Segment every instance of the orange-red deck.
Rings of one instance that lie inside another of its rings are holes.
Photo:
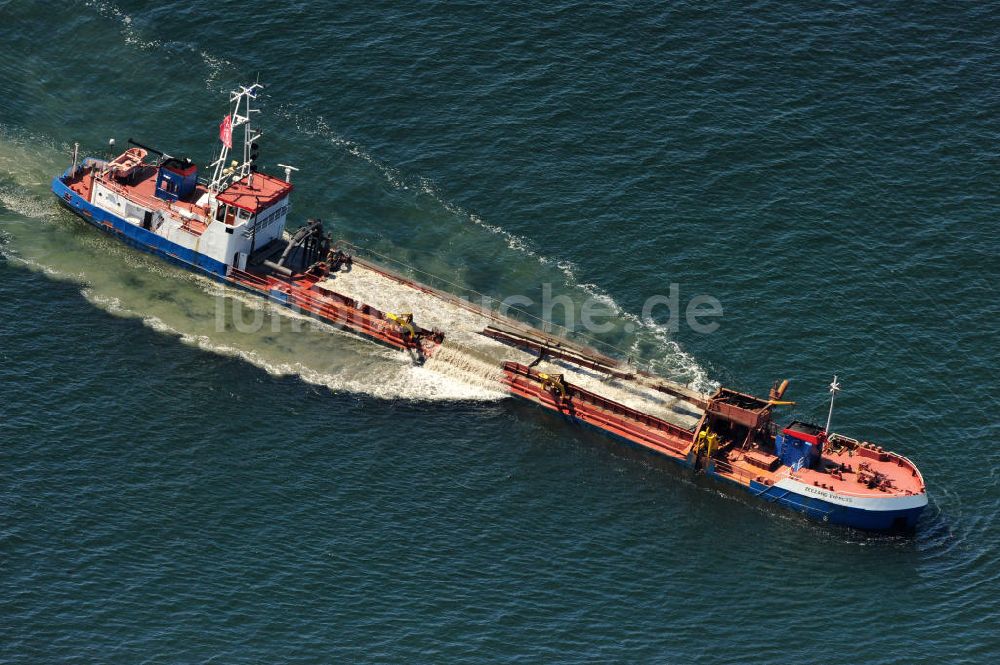
[[[242,180],[231,183],[226,189],[218,194],[217,198],[219,202],[234,206],[253,214],[272,205],[289,194],[292,189],[291,183],[266,174],[257,172],[252,175],[250,184]]]
[[[69,188],[87,200],[92,201],[91,192],[95,183],[99,183],[111,190],[146,208],[165,212],[184,213],[177,216],[184,229],[196,235],[201,235],[208,226],[203,219],[209,216],[209,208],[198,206],[195,202],[208,192],[203,186],[198,185],[189,200],[166,201],[155,196],[156,178],[156,168],[146,164],[135,169],[132,176],[123,182],[93,169],[81,169],[77,176],[66,181]],[[196,215],[193,219],[187,215]]]

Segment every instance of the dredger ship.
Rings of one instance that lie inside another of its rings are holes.
[[[795,420],[779,427],[774,410],[782,405],[787,382],[773,385],[766,399],[722,387],[710,395],[634,368],[629,364],[413,280],[334,245],[319,220],[311,220],[291,234],[285,230],[290,204],[292,167],[285,167],[284,179],[257,170],[260,134],[252,124],[260,83],[232,92],[229,112],[220,125],[217,156],[207,169],[212,177],[199,179],[199,166],[190,159],[174,157],[129,139],[130,147],[112,159],[80,158],[75,148],[72,166],[52,181],[52,191],[71,212],[123,242],[182,267],[412,355],[415,361],[450,357],[504,387],[510,393],[572,421],[605,432],[615,440],[649,451],[757,498],[828,523],[875,531],[912,531],[928,501],[922,475],[909,459],[875,444],[828,431],[830,427]],[[235,159],[234,136],[242,145],[242,159]],[[837,382],[831,383],[831,414]],[[408,312],[392,310],[403,301]]]

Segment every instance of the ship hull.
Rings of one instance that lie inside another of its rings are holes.
[[[926,494],[908,497],[866,498],[842,496],[820,491],[823,496],[812,496],[810,490],[819,491],[789,478],[771,486],[753,480],[746,484],[716,472],[712,463],[704,471],[708,479],[739,491],[761,501],[802,514],[809,519],[825,523],[874,532],[912,532],[927,503]],[[650,444],[637,438],[617,433],[588,421],[583,413],[581,418],[560,408],[556,401],[523,394],[513,391],[514,395],[530,403],[557,414],[570,423],[600,432],[612,440],[671,461],[693,472],[697,467],[693,452],[687,454]]]
[[[62,205],[92,225],[132,247],[162,258],[173,264],[220,281],[225,281],[228,266],[216,260],[172,242],[92,204],[71,189],[59,178],[55,178],[52,183],[52,190]]]
[[[629,448],[654,455],[658,458],[668,460],[681,468],[694,471],[695,467],[693,456],[685,455],[665,449],[653,447],[644,442],[619,433],[614,432],[600,425],[589,422],[564,411],[559,411],[552,407],[540,403],[532,399],[515,395],[525,402],[540,406],[557,415],[570,426],[598,434],[616,443],[623,444]]]
[[[365,339],[393,349],[406,349],[410,346],[401,342],[393,335],[371,334],[362,327],[353,326],[348,322],[314,312],[302,307],[285,293],[261,290],[253,285],[232,278],[228,275],[229,267],[222,263],[171,242],[116,215],[93,205],[67,187],[59,177],[52,181],[52,191],[65,208],[99,230],[134,248],[162,259],[176,266],[265,299],[309,317],[354,334]]]
[[[315,301],[308,296],[248,280],[245,272],[241,278],[225,264],[174,243],[90,203],[56,177],[51,188],[62,205],[85,221],[129,246],[161,258],[177,266],[265,299],[385,346],[397,349],[413,349],[398,333],[375,326],[354,308]],[[759,500],[800,513],[813,520],[871,531],[912,531],[927,502],[926,494],[898,497],[847,497],[820,490],[791,479],[768,485],[754,480],[741,481],[718,472],[711,461],[703,470],[707,478],[746,493]],[[565,403],[549,392],[508,372],[505,383],[511,394],[559,415],[569,423],[598,431],[615,441],[651,453],[692,471],[701,467],[691,439],[693,434],[657,419],[631,413],[615,404],[609,412],[606,404],[574,400]]]
[[[768,486],[754,481],[747,488],[750,493],[762,500],[801,513],[814,520],[871,531],[912,531],[926,505],[926,496],[889,498],[882,500],[874,499],[866,501],[853,497],[834,496],[831,500],[807,495],[802,488],[788,487],[780,483]],[[845,505],[844,501],[851,501],[857,505]]]

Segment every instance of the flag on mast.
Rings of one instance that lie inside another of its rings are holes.
[[[219,129],[219,138],[226,148],[232,149],[232,120],[231,115],[227,115],[220,124]]]

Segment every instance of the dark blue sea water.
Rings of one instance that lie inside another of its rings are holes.
[[[0,662],[425,662],[990,663],[1000,655],[1000,454],[997,447],[1000,112],[1000,7],[975,2],[533,3],[391,3],[92,2],[62,5],[0,1]],[[648,324],[604,338],[662,373],[703,388],[723,384],[763,394],[775,378],[791,377],[794,415],[824,420],[831,374],[841,377],[834,427],[910,455],[925,474],[931,503],[913,538],[876,537],[817,525],[717,489],[476,384],[413,367],[391,352],[260,308],[261,330],[235,330],[232,294],[113,243],[56,206],[47,182],[68,165],[73,141],[94,155],[130,137],[207,162],[231,87],[259,77],[263,83],[264,164],[295,164],[294,223],[320,215],[343,237],[466,288],[498,297],[543,292],[601,299],[619,325],[634,324],[647,298],[678,284],[682,303],[701,293],[719,299],[725,312],[712,335]]]

